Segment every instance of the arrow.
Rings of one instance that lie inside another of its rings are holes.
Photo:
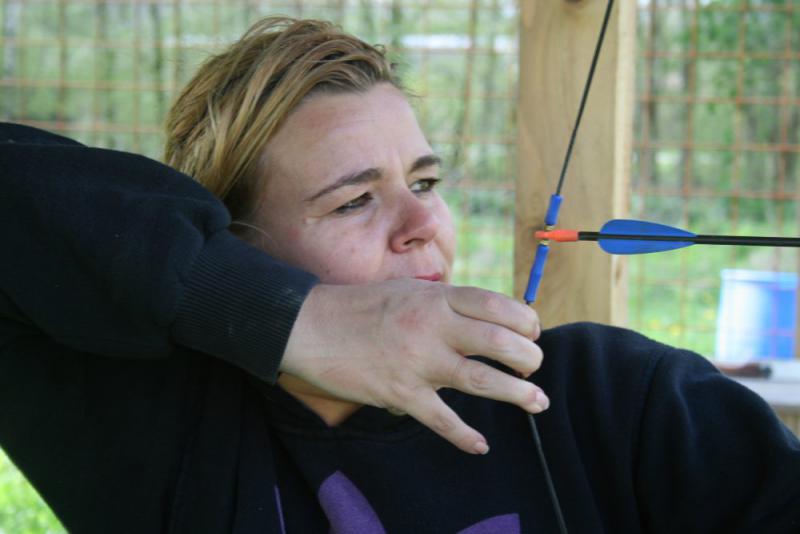
[[[588,241],[597,241],[600,247],[607,253],[624,255],[652,253],[678,249],[697,244],[787,247],[800,247],[800,238],[716,235],[700,235],[681,229],[657,223],[636,220],[616,219],[607,222],[599,232],[564,230],[536,231],[535,235],[538,240],[561,242]]]

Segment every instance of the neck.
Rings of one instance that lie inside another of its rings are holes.
[[[316,414],[330,427],[339,425],[360,408],[361,404],[340,400],[335,398],[318,388],[292,375],[282,374],[278,379],[278,385],[305,405]]]

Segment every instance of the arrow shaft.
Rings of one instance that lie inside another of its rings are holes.
[[[800,238],[741,236],[717,235],[677,236],[622,234],[608,234],[597,232],[578,232],[578,239],[582,241],[615,240],[656,241],[681,242],[690,242],[695,244],[722,245],[763,246],[782,247],[800,247]]]

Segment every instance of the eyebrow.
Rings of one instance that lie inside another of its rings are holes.
[[[344,175],[340,177],[332,183],[311,196],[305,199],[306,202],[312,202],[343,187],[363,184],[379,180],[383,175],[383,171],[379,168],[373,167],[364,170]],[[408,170],[408,174],[433,166],[437,166],[441,164],[441,158],[433,154],[429,154],[417,158]]]
[[[441,165],[441,158],[433,154],[430,154],[417,158],[410,168],[408,172],[410,174],[422,169],[429,167]]]

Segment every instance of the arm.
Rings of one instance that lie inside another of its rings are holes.
[[[71,348],[102,355],[148,357],[166,357],[176,343],[219,357],[263,379],[273,380],[297,312],[315,278],[274,260],[228,233],[229,216],[222,203],[188,177],[147,158],[124,153],[88,148],[60,137],[13,125],[0,126],[0,163],[3,194],[0,198],[0,230],[6,254],[0,265],[0,319],[16,326],[16,332],[38,331]]]
[[[149,159],[120,152],[88,148],[61,137],[14,125],[0,125],[0,186],[5,193],[0,199],[0,235],[11,257],[0,265],[0,320],[11,326],[11,336],[37,331],[70,348],[107,356],[165,357],[175,345],[183,345],[241,367],[262,380],[273,381],[279,370],[295,374],[342,398],[407,412],[467,452],[484,452],[485,438],[458,418],[435,394],[439,387],[454,387],[472,394],[511,402],[536,413],[547,407],[546,398],[537,386],[462,357],[478,353],[494,359],[527,376],[538,368],[542,354],[533,341],[539,336],[538,316],[532,310],[501,295],[472,288],[460,288],[414,280],[397,280],[361,286],[315,286],[315,277],[272,259],[228,233],[229,216],[222,203],[190,178]]]

